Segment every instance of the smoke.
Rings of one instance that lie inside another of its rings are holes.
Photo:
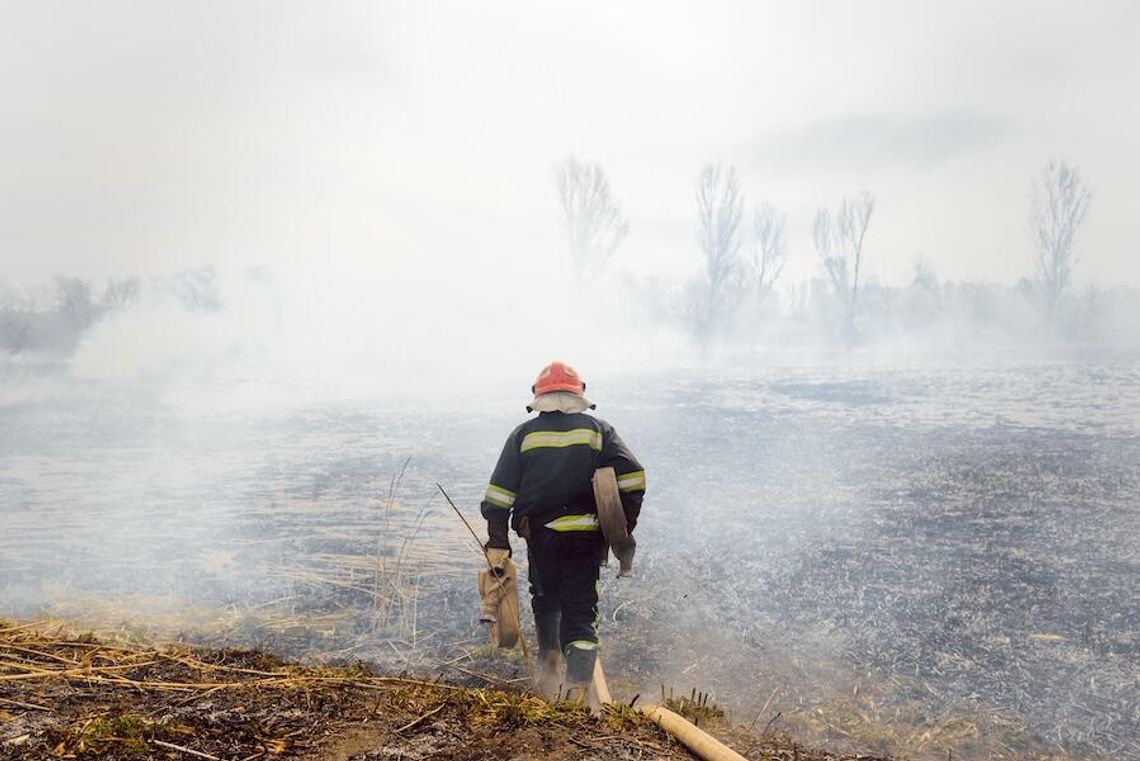
[[[705,353],[685,328],[683,302],[664,285],[649,302],[628,275],[578,281],[553,266],[459,278],[404,269],[399,288],[314,267],[196,268],[149,281],[136,304],[107,316],[87,332],[64,378],[1,402],[0,497],[6,546],[0,562],[4,611],[129,622],[161,638],[262,645],[284,653],[331,658],[346,652],[396,668],[424,668],[461,656],[450,643],[480,641],[462,527],[440,507],[434,483],[441,480],[472,519],[505,434],[522,419],[530,380],[539,366],[556,357],[575,363],[589,381],[592,396],[647,467],[651,486],[639,530],[639,576],[632,583],[603,582],[602,630],[609,672],[640,689],[696,687],[749,719],[764,710],[805,721],[796,732],[825,732],[804,706],[861,713],[860,728],[909,732],[895,708],[915,704],[937,718],[1010,711],[1035,719],[1027,736],[1060,726],[1066,743],[1125,747],[1135,727],[1114,707],[1125,695],[1119,673],[1133,663],[1127,571],[1135,527],[1135,357],[1016,361],[929,361],[955,342],[931,342],[916,356],[869,303],[860,346],[844,347],[830,336],[826,310],[806,320],[787,308],[760,314],[770,333],[750,333],[745,318]],[[1055,696],[1079,681],[1082,699],[1105,708],[1118,722],[1090,736]],[[960,336],[1018,331],[992,322],[995,291],[971,294],[962,304],[990,308]],[[376,602],[376,569],[391,569],[399,595]],[[392,501],[386,497],[409,454],[414,459]],[[1010,308],[1031,324],[1042,324],[1024,302]],[[1099,614],[1112,604],[1125,613],[1111,620]],[[510,668],[494,658],[479,669]]]
[[[223,280],[219,294],[223,302],[208,302],[208,306],[196,307],[195,294],[179,298],[167,288],[149,288],[139,302],[108,317],[95,325],[84,339],[72,359],[71,368],[76,378],[98,380],[167,377],[178,374],[190,375],[205,379],[221,372],[239,375],[247,370],[248,363],[261,352],[274,333],[273,306],[264,286],[246,279],[237,281]],[[211,289],[219,285],[211,281]]]
[[[74,10],[27,3],[0,32],[15,63],[0,74],[16,97],[0,122],[2,278],[137,274],[141,286],[105,301],[101,288],[72,288],[71,299],[0,297],[0,613],[83,615],[122,602],[104,621],[173,619],[164,634],[219,632],[219,643],[262,644],[282,652],[431,664],[461,656],[447,646],[480,641],[462,536],[437,506],[434,482],[445,481],[472,518],[505,434],[519,422],[535,371],[554,358],[572,363],[650,473],[638,580],[604,587],[603,630],[615,674],[638,686],[710,687],[742,712],[799,714],[800,729],[826,735],[817,706],[868,691],[883,711],[851,697],[851,716],[937,715],[959,698],[972,710],[1010,711],[1051,739],[1136,751],[1136,549],[1139,305],[1135,259],[1135,113],[1118,107],[1134,96],[1135,12],[1109,5],[1077,13],[1004,8],[1001,23],[978,25],[976,9],[836,13],[743,4],[678,16],[633,6],[575,13],[529,5],[498,14],[410,5],[394,16],[370,6],[297,14],[290,7],[99,8],[77,22]],[[724,289],[708,290],[697,242],[692,180],[708,160],[739,165],[744,194],[742,252],[752,248],[751,207],[764,197],[788,214],[788,267],[763,300],[742,260]],[[1037,167],[1057,150],[1071,151],[1096,192],[1073,281],[1054,310],[1035,289],[1027,191]],[[602,165],[630,226],[608,269],[580,278],[564,262],[552,168],[568,149]],[[863,186],[877,195],[856,303],[846,316],[812,249],[812,214]],[[404,607],[380,604],[378,568],[387,571]],[[1016,51],[1001,29],[1025,29]],[[824,105],[803,94],[840,93]],[[930,258],[909,273],[917,247]]]
[[[308,268],[247,268],[237,271],[202,269],[209,274],[197,290],[177,289],[178,277],[153,282],[139,303],[96,324],[85,337],[70,364],[74,377],[91,380],[145,380],[180,385],[200,383],[265,387],[269,398],[282,394],[301,400],[330,400],[392,396],[412,398],[446,394],[458,399],[508,386],[524,389],[539,367],[554,358],[563,358],[605,375],[633,366],[645,369],[688,361],[695,351],[677,327],[647,325],[613,279],[581,280],[562,271],[555,259],[553,267],[537,262],[521,275],[499,280],[493,272],[478,278],[416,277],[407,273],[398,281],[380,282],[351,272]]]

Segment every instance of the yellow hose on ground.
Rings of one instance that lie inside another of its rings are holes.
[[[637,707],[642,713],[704,761],[748,761],[743,756],[736,752],[673,711],[656,704],[649,704]],[[603,704],[612,702],[600,661],[595,662],[592,688],[599,702]]]
[[[747,761],[744,757],[676,713],[659,705],[649,704],[639,707],[640,711],[646,715],[656,724],[684,745],[697,756],[705,761]]]

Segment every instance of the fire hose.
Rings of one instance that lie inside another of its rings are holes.
[[[636,545],[628,530],[614,468],[607,467],[596,470],[592,480],[600,525],[607,544],[606,558],[611,551],[620,563],[619,578],[632,577]],[[642,713],[704,761],[747,761],[742,756],[678,714],[660,705],[649,704],[638,707]],[[595,662],[592,689],[599,702],[604,705],[612,702],[600,660]]]
[[[620,563],[618,578],[625,578],[633,576],[633,560],[636,547],[636,543],[628,531],[615,471],[612,466],[596,469],[592,479],[592,483],[599,523],[606,542],[606,548],[603,552],[603,566],[608,560],[608,556],[611,551]]]
[[[479,590],[485,606],[493,607],[494,624],[491,632],[493,644],[499,647],[512,647],[517,643],[521,644],[529,666],[529,655],[526,651],[525,637],[520,633],[517,582],[517,569],[508,559],[503,576],[495,576],[490,567],[478,573]],[[620,563],[619,578],[632,576],[632,566],[636,545],[628,532],[614,470],[610,467],[595,471],[593,485],[600,523],[607,547],[605,559],[611,550]],[[680,715],[659,704],[638,705],[638,710],[703,761],[748,761],[744,757],[719,741]],[[599,703],[605,705],[613,702],[600,660],[596,660],[591,688]],[[437,486],[474,536],[474,531],[441,486]]]
[[[641,711],[666,732],[678,740],[697,756],[705,761],[747,761],[744,757],[676,713],[659,705],[650,704],[640,707]]]

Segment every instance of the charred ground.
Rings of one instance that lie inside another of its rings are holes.
[[[651,484],[639,535],[637,579],[603,579],[604,661],[616,696],[709,690],[735,723],[779,731],[827,747],[877,753],[988,758],[1060,753],[1086,757],[1140,758],[1140,585],[1140,467],[1140,371],[1132,360],[1097,367],[1063,363],[977,368],[785,368],[710,379],[702,372],[663,388],[630,383],[600,409],[647,464]],[[61,617],[138,640],[178,640],[206,647],[251,646],[311,664],[365,661],[386,672],[466,679],[466,669],[509,681],[523,673],[519,659],[486,653],[475,613],[473,576],[479,559],[433,486],[441,480],[472,518],[504,435],[522,416],[521,408],[489,401],[416,411],[371,403],[299,405],[280,411],[176,400],[171,391],[132,384],[85,384],[9,398],[0,409],[7,435],[0,438],[0,615]]]
[[[692,758],[683,748],[630,707],[619,704],[594,717],[579,703],[548,703],[517,689],[484,689],[444,682],[377,675],[365,667],[315,669],[289,664],[257,651],[142,647],[36,625],[0,621],[0,757],[11,759],[82,759],[195,758],[218,759],[298,758],[325,761],[363,761],[367,759],[497,759],[518,758],[627,760]],[[715,708],[678,698],[668,704],[749,753],[767,758],[837,761],[845,757],[806,749],[783,737],[755,735],[728,727]]]

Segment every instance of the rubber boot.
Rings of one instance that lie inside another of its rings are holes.
[[[540,651],[537,664],[536,685],[537,690],[542,697],[550,702],[559,699],[563,681],[562,667],[563,663],[562,654],[557,650],[550,650]]]
[[[565,648],[566,666],[565,695],[566,700],[585,703],[590,707],[591,711],[596,713],[600,708],[600,703],[597,698],[595,691],[591,689],[595,663],[597,657],[596,644],[588,643],[590,647],[583,647],[572,643]]]

